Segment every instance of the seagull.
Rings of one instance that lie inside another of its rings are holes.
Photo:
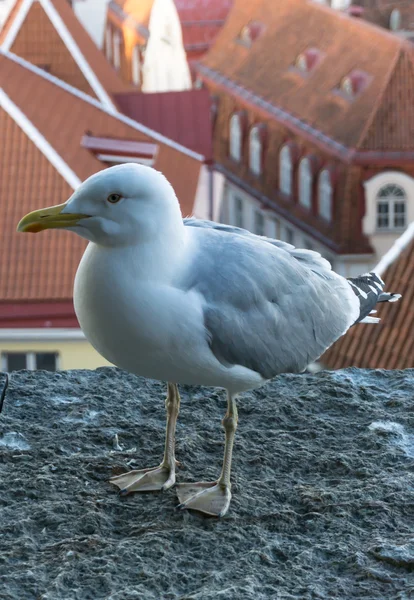
[[[112,364],[137,375],[167,382],[165,453],[159,467],[131,471],[109,479],[123,494],[168,489],[176,483],[175,433],[180,404],[178,384],[213,386],[227,390],[227,411],[222,422],[225,432],[224,456],[221,473],[216,481],[180,483],[176,488],[180,507],[219,517],[227,513],[231,498],[231,468],[233,447],[238,418],[236,396],[242,392],[259,387],[280,373],[301,373],[352,326],[360,322],[379,322],[371,314],[377,302],[396,301],[401,295],[383,292],[384,282],[373,272],[349,280],[332,271],[330,263],[317,252],[298,249],[284,242],[256,235],[246,230],[209,221],[182,217],[178,200],[171,185],[161,173],[150,167],[126,163],[98,172],[83,182],[65,203],[29,213],[17,224],[19,232],[38,232],[48,229],[67,229],[89,241],[76,273],[74,285],[74,307],[80,326],[91,345]]]

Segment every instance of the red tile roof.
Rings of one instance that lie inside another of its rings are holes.
[[[9,50],[70,84],[110,105],[112,93],[126,91],[130,88],[122,81],[76,17],[67,0],[17,0],[14,10],[10,14],[0,34],[0,47],[5,50]],[[15,25],[19,24],[17,31],[13,34]],[[24,13],[29,2],[28,13]]]
[[[0,180],[2,184],[2,200],[0,204],[0,220],[3,226],[3,234],[0,239],[0,300],[20,300],[71,299],[73,278],[85,245],[83,240],[67,232],[48,231],[38,236],[16,234],[16,224],[23,215],[38,208],[63,202],[70,196],[75,183],[106,167],[90,150],[81,146],[82,137],[88,133],[101,137],[157,144],[158,150],[155,167],[163,172],[171,182],[179,198],[183,214],[191,214],[196,193],[201,163],[194,155],[156,133],[150,135],[149,130],[121,115],[113,114],[96,101],[14,56],[0,53],[0,129],[2,133],[2,157],[0,163]]]
[[[115,99],[120,110],[126,115],[190,149],[202,155],[208,160],[212,158],[212,134],[211,111],[211,99],[207,90],[188,90],[184,91],[160,93],[148,93],[132,92],[116,95]]]
[[[376,325],[368,324],[356,325],[342,338],[331,347],[321,359],[322,365],[333,369],[349,367],[399,369],[414,368],[414,307],[413,303],[414,293],[414,224],[411,224],[411,242],[404,248],[400,254],[381,275],[385,282],[387,291],[403,294],[397,305],[388,303],[378,305],[378,315],[381,319],[380,323]]]
[[[229,94],[247,101],[272,114],[278,120],[292,126],[323,144],[331,151],[346,153],[351,148],[378,150],[399,148],[414,150],[414,104],[412,95],[413,79],[414,45],[394,35],[359,19],[354,18],[315,3],[301,0],[265,0],[248,4],[243,0],[235,0],[233,8],[213,47],[202,61],[199,71],[201,77],[227,90]],[[318,49],[323,57],[310,74],[304,74],[294,67],[298,56],[309,48]],[[340,89],[341,82],[355,70],[366,74],[366,83],[359,92],[349,99]],[[250,44],[244,43],[240,37],[244,28],[251,22],[263,24],[262,33]]]
[[[224,24],[234,0],[174,0],[175,2],[181,23],[184,47],[187,55],[190,68],[195,78],[195,64],[210,48]]]

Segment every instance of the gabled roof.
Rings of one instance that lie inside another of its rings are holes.
[[[346,156],[351,149],[371,150],[414,149],[414,103],[409,99],[413,82],[414,46],[394,35],[363,21],[315,3],[298,0],[262,0],[247,4],[244,0],[236,0],[228,18],[215,43],[199,67],[200,76],[244,102],[266,111],[279,121],[312,138],[319,144],[340,156]],[[320,59],[314,67],[305,72],[297,67],[298,58],[310,49],[319,51]],[[349,97],[340,88],[346,78],[351,76],[358,83],[358,92]],[[255,35],[249,42],[249,27]]]
[[[18,0],[0,33],[0,47],[6,51],[11,51],[83,91],[97,98],[109,108],[114,108],[110,94],[128,89],[77,19],[67,0]]]
[[[0,52],[0,126],[2,134],[0,174],[2,192],[0,215],[3,231],[0,241],[0,300],[26,300],[71,299],[74,274],[85,246],[81,239],[66,232],[46,232],[40,236],[24,236],[16,233],[16,224],[25,213],[43,206],[58,204],[66,200],[82,180],[105,167],[94,151],[81,144],[85,134],[102,138],[154,144],[158,147],[154,167],[163,172],[172,184],[180,201],[183,214],[188,215],[192,213],[202,161],[201,157],[126,117],[107,109],[98,101],[16,56]]]
[[[132,92],[115,95],[115,99],[120,110],[126,115],[190,149],[203,155],[207,160],[212,158],[212,137],[211,104],[210,95],[207,90],[186,90],[176,92],[148,93]]]
[[[397,304],[387,303],[378,305],[378,316],[382,319],[378,325],[356,325],[346,335],[333,345],[321,359],[323,365],[334,369],[352,366],[367,368],[405,369],[414,367],[414,306],[413,302],[414,294],[414,223],[412,223],[383,258],[375,270],[379,273],[386,283],[385,290],[403,295]]]

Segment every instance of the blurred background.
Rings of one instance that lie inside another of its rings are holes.
[[[378,266],[389,291],[403,293],[401,303],[380,308],[381,325],[359,325],[338,342],[320,360],[321,367],[339,368],[351,365],[376,368],[414,368],[414,239],[414,1],[390,0],[110,0],[0,0],[0,353],[2,370],[94,368],[107,363],[89,346],[79,327],[72,304],[72,282],[86,243],[71,233],[47,231],[39,235],[17,235],[15,226],[23,215],[38,208],[64,202],[84,179],[103,168],[130,161],[153,166],[167,175],[177,193],[184,216],[213,219],[322,253],[337,272],[349,278]]]

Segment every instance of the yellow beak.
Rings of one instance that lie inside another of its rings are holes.
[[[30,232],[34,233],[48,229],[55,229],[73,227],[77,225],[81,219],[89,218],[89,215],[64,213],[61,212],[66,205],[66,203],[58,205],[49,208],[37,210],[29,213],[21,219],[17,227],[17,232]]]

